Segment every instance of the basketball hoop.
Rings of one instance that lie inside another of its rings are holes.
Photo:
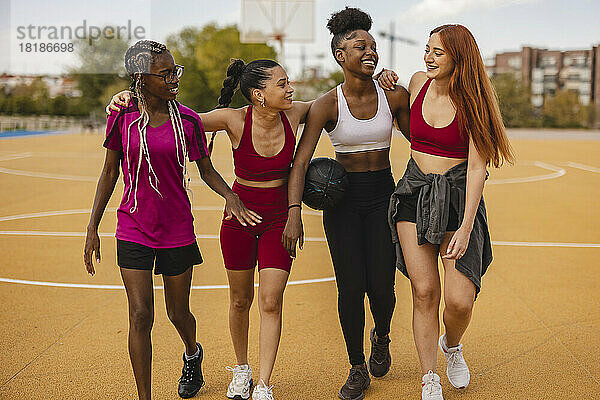
[[[314,41],[314,28],[315,13],[314,0],[241,0],[240,43],[265,43],[271,40],[279,42],[279,61],[283,63],[283,56],[284,42],[308,43]]]

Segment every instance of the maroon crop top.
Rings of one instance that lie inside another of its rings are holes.
[[[411,108],[410,117],[411,149],[417,151],[433,155],[451,158],[467,158],[468,152],[469,139],[465,133],[461,132],[456,115],[449,125],[441,128],[435,128],[429,125],[424,119],[422,112],[422,106],[425,95],[432,79],[428,79],[421,89]]]
[[[235,175],[240,178],[251,181],[269,181],[288,177],[292,161],[295,148],[295,136],[287,118],[283,112],[280,112],[281,117],[284,128],[285,139],[283,149],[277,154],[271,157],[264,157],[257,153],[252,142],[252,106],[250,105],[247,109],[242,137],[239,146],[233,150],[233,155],[235,171]]]

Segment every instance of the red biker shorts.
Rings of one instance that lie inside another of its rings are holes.
[[[292,259],[281,242],[283,230],[287,220],[287,185],[271,188],[257,188],[245,186],[235,182],[232,189],[236,193],[247,208],[262,216],[262,222],[254,226],[250,225],[242,226],[234,215],[230,220],[223,219],[220,232],[220,241],[225,267],[229,270],[246,270],[255,268],[258,261],[259,271],[264,268],[275,268],[290,272]]]

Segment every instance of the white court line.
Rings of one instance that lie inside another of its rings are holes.
[[[22,284],[27,285],[53,287],[74,288],[105,289],[116,290],[124,290],[124,285],[106,285],[84,284],[54,282],[36,281],[16,279],[6,278],[0,278],[0,282]],[[289,281],[286,285],[296,285],[316,283],[329,282],[334,281],[336,277],[329,277],[323,278],[293,281]],[[230,285],[194,285],[190,288],[196,290],[219,289],[228,289]],[[153,289],[164,289],[164,285],[156,285]],[[258,287],[258,283],[254,283],[254,287]]]
[[[529,165],[533,165],[543,169],[549,170],[554,172],[550,174],[532,176],[528,177],[500,179],[492,179],[486,182],[488,185],[501,184],[508,184],[534,182],[558,178],[566,174],[565,169],[546,163],[540,161],[528,162],[524,161],[519,164]],[[74,181],[97,182],[98,177],[90,176],[81,176],[61,174],[53,174],[4,168],[0,168],[0,173],[12,174],[14,175],[53,179]],[[31,157],[33,153],[22,153],[17,155],[7,156],[6,160],[29,157]],[[191,184],[201,186],[208,186],[201,179],[191,179]],[[234,179],[236,175],[228,174],[222,174],[223,178]],[[0,161],[4,161],[1,157]]]
[[[549,170],[554,172],[550,174],[540,175],[528,177],[515,178],[497,179],[491,180],[485,183],[488,185],[491,184],[502,184],[523,183],[539,181],[557,178],[566,174],[566,170],[562,168],[549,164],[539,161],[535,161],[530,164],[538,167],[544,169]],[[521,164],[529,164],[524,162]]]
[[[7,278],[0,278],[0,282],[39,286],[74,288],[109,289],[124,289],[123,285],[105,285],[81,284],[54,282],[35,281]],[[579,248],[600,248],[600,243],[578,243],[544,242],[523,242],[501,241],[493,241],[492,244],[496,246],[512,246],[535,247],[556,247]],[[335,281],[335,277],[328,277],[326,278],[321,278],[293,281],[289,281],[287,285],[297,285]],[[190,287],[195,290],[208,289],[228,289],[229,285],[199,285]],[[306,238],[307,241],[325,241],[325,238]],[[212,238],[217,238],[217,235],[200,235],[197,237]],[[111,236],[114,234],[102,234],[99,236]],[[155,286],[155,289],[163,289],[163,286]],[[253,285],[258,288],[258,282]],[[85,236],[82,233],[77,236]]]
[[[105,154],[101,152],[88,153],[70,152],[43,152],[35,151],[30,153],[32,157],[60,158],[83,158],[87,159],[92,158],[104,158]]]
[[[39,172],[20,170],[5,168],[0,167],[0,173],[3,173],[21,176],[34,177],[41,178],[62,180],[73,181],[94,182],[98,182],[98,177],[90,176],[82,176],[62,174],[54,174]],[[202,186],[208,186],[205,182],[199,179],[190,179],[191,184]],[[230,179],[234,178],[234,175],[228,174],[220,174],[224,178]]]
[[[587,165],[574,162],[572,162],[572,161],[565,164],[571,167],[587,171],[596,173],[600,173],[600,168],[599,168],[592,166]]]
[[[62,215],[85,214],[92,212],[90,209],[73,209],[71,210],[63,210],[43,212],[32,213],[26,214],[22,214],[0,217],[0,222],[14,220],[34,218],[38,217],[55,216]],[[106,212],[114,211],[117,209],[111,208],[107,208]]]
[[[492,245],[499,246],[511,246],[534,247],[554,247],[577,248],[600,248],[600,243],[587,243],[565,242],[535,242],[513,241],[492,241]],[[45,231],[0,231],[0,235],[13,236],[43,236],[66,237],[85,237],[87,232],[67,232]],[[209,234],[197,234],[196,239],[219,239],[219,235]],[[327,238],[323,237],[305,237],[305,242],[325,242]],[[99,237],[114,237],[115,233],[99,233]]]
[[[80,176],[60,174],[51,174],[39,172],[35,172],[18,170],[5,168],[0,168],[0,172],[14,175],[31,177],[35,177],[53,179],[73,181],[95,182],[99,179],[96,177]]]
[[[87,214],[91,213],[91,209],[73,209],[69,210],[61,210],[21,214],[0,217],[0,222],[15,220],[34,218],[43,217],[64,215]],[[222,206],[194,206],[191,210],[198,211],[223,211],[224,207]],[[322,212],[310,210],[302,210],[302,214],[311,215],[322,215]],[[117,208],[107,208],[104,212],[115,212]]]
[[[63,237],[86,237],[86,232],[69,232],[47,231],[0,231],[0,236],[40,236]],[[219,239],[219,235],[209,234],[196,234],[196,239]],[[305,242],[324,242],[326,241],[325,237],[304,237]],[[99,237],[113,237],[116,235],[113,233],[98,233]]]
[[[9,155],[8,156],[0,157],[0,161],[6,161],[20,159],[27,158],[32,156],[32,153],[30,152],[24,152],[26,153],[21,153]]]
[[[600,243],[584,243],[562,242],[530,242],[508,241],[492,241],[492,244],[498,246],[511,246],[534,247],[555,247],[578,248],[600,248]]]

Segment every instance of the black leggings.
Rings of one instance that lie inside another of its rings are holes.
[[[338,291],[338,311],[351,365],[357,365],[365,362],[363,347],[364,329],[365,322],[364,295],[367,294],[378,337],[383,337],[389,333],[391,320],[395,304],[395,251],[392,241],[387,216],[390,196],[394,189],[394,182],[389,168],[384,170],[353,173],[348,173],[350,184],[341,203],[336,207],[324,211],[323,216],[324,227],[334,267]]]

